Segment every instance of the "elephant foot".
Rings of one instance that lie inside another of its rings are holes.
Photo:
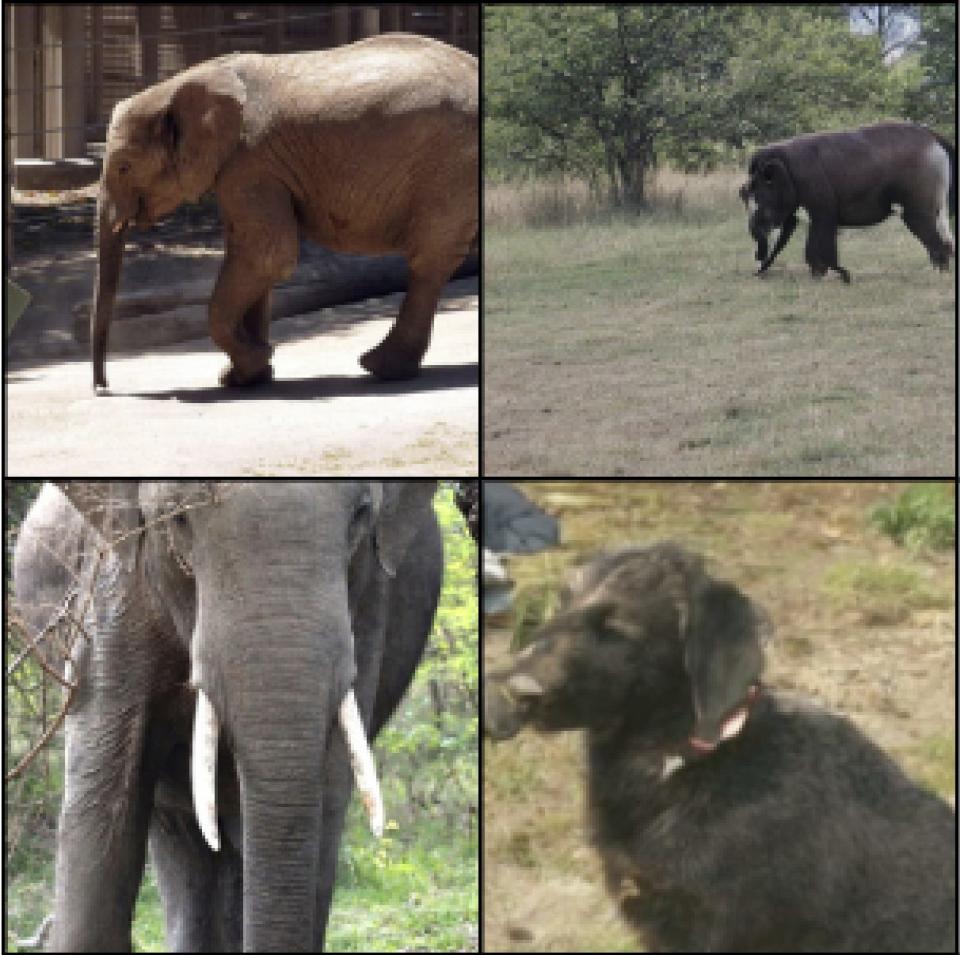
[[[225,368],[219,377],[219,383],[225,387],[248,387],[269,382],[273,380],[273,368],[269,363],[253,371],[239,369],[237,366],[232,365]]]
[[[387,339],[360,357],[360,365],[368,372],[381,380],[387,381],[406,380],[416,377],[419,373],[423,353],[419,351],[413,352],[399,348]]]

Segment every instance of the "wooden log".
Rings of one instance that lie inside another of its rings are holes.
[[[406,290],[407,266],[402,257],[364,257],[325,253],[319,257],[312,257],[301,265],[291,279],[275,287],[272,298],[271,318],[275,320],[320,309],[385,295]],[[213,286],[211,278],[187,283],[176,290],[149,289],[126,293],[117,297],[110,335],[110,349],[135,349],[207,336],[207,307]],[[74,338],[81,343],[89,343],[90,302],[74,305]],[[453,277],[458,278],[478,273],[479,255],[472,253]]]

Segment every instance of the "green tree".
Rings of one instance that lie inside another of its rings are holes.
[[[746,147],[811,130],[837,128],[900,114],[904,86],[884,60],[880,35],[853,32],[842,5],[665,5],[497,6],[485,11],[486,172],[495,175],[524,170],[582,175],[598,189],[604,187],[612,203],[634,207],[644,205],[646,173],[662,160],[686,170],[710,168]],[[920,74],[914,71],[908,81],[917,83]]]

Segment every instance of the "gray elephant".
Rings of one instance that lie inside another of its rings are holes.
[[[252,385],[271,378],[269,332],[271,288],[295,269],[300,234],[334,251],[361,254],[404,254],[409,264],[409,286],[395,325],[384,340],[360,359],[365,369],[382,380],[414,377],[427,349],[440,290],[476,242],[479,220],[478,68],[476,57],[428,38],[389,33],[328,51],[277,55],[231,54],[201,63],[116,104],[109,126],[98,207],[98,265],[90,332],[95,388],[106,388],[105,353],[119,277],[125,229],[132,223],[142,228],[209,191],[216,193],[225,229],[225,258],[209,304],[209,334],[232,361],[220,379],[226,385]]]
[[[149,843],[165,910],[168,947],[176,951],[321,951],[351,780],[352,761],[375,829],[383,820],[368,745],[396,707],[420,659],[435,611],[442,575],[442,543],[431,504],[436,482],[68,482],[45,486],[23,524],[14,555],[15,595],[22,614],[48,640],[67,617],[79,618],[86,637],[76,640],[66,675],[78,686],[66,723],[65,783],[57,846],[53,951],[130,951],[132,915]]]

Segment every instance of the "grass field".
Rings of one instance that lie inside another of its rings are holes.
[[[485,190],[483,315],[484,323],[484,472],[489,475],[952,475],[955,431],[955,275],[938,273],[897,216],[875,228],[844,231],[840,237],[840,263],[852,272],[849,287],[833,274],[816,282],[804,262],[805,222],[764,279],[757,279],[744,208],[736,196],[741,174],[729,172],[703,177],[665,176],[654,185],[651,213],[610,217],[599,213],[584,188],[490,185]]]

